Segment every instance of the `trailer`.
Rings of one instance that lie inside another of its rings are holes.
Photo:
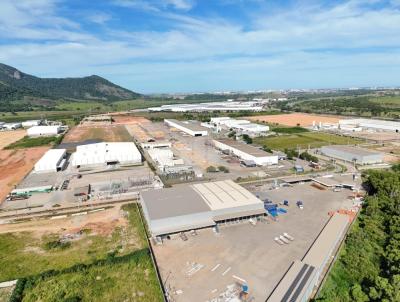
[[[48,193],[52,191],[53,190],[53,186],[51,185],[47,185],[49,186],[40,186],[28,188],[19,189],[15,189],[11,191],[10,196],[28,195],[29,196],[33,194],[34,193]]]

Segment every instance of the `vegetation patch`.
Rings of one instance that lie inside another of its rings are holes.
[[[284,151],[286,149],[295,149],[299,148],[304,149],[309,148],[318,148],[322,146],[336,144],[351,144],[353,145],[358,144],[363,142],[358,139],[348,137],[325,133],[319,132],[306,132],[304,133],[300,133],[287,135],[283,135],[272,137],[258,137],[253,140],[257,145],[266,146],[271,149]]]
[[[309,132],[309,130],[305,128],[297,126],[295,127],[280,127],[272,128],[271,130],[277,133],[289,134],[293,134],[300,133]]]
[[[52,146],[60,144],[63,138],[63,136],[59,135],[61,136],[52,136],[34,137],[30,137],[26,136],[19,140],[5,147],[4,149],[17,149],[28,148],[51,145]]]
[[[391,171],[379,171],[375,170],[367,171],[364,176],[365,184],[370,194],[366,199],[357,221],[353,226],[346,240],[343,248],[329,275],[317,301],[366,301],[400,301],[400,197],[399,193],[400,183],[399,165]]]

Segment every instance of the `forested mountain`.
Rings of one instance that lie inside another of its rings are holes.
[[[0,103],[7,103],[32,99],[47,101],[64,99],[65,100],[92,100],[109,102],[136,98],[141,95],[121,87],[112,83],[101,77],[94,75],[81,78],[41,78],[26,74],[10,66],[0,63]]]

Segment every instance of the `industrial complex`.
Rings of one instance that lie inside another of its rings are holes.
[[[236,101],[228,101],[224,102],[201,103],[197,104],[181,104],[163,105],[160,107],[152,107],[147,109],[151,112],[167,111],[176,112],[201,112],[222,111],[226,112],[249,111],[262,111],[263,107],[261,103],[257,101],[248,101],[244,102]]]
[[[375,167],[388,167],[387,157],[396,155],[380,149],[386,146],[371,140],[354,140],[345,145],[345,141],[356,134],[398,132],[396,122],[385,122],[364,119],[321,121],[312,115],[299,136],[274,130],[277,125],[266,120],[247,117],[233,118],[222,112],[247,111],[261,111],[264,105],[262,101],[255,100],[250,102],[228,102],[196,104],[165,105],[148,111],[197,112],[219,111],[210,116],[201,114],[198,122],[195,112],[190,115],[191,120],[179,120],[185,115],[165,114],[166,119],[150,119],[145,116],[134,116],[129,112],[84,117],[79,125],[70,129],[60,123],[35,120],[17,123],[0,124],[2,134],[18,134],[20,138],[36,140],[41,136],[58,136],[62,144],[51,143],[38,149],[36,156],[14,181],[4,195],[0,213],[0,223],[13,223],[19,219],[59,220],[61,229],[64,219],[73,219],[73,223],[84,220],[97,211],[102,211],[105,218],[112,211],[121,215],[121,206],[132,202],[141,218],[136,222],[144,225],[166,301],[208,301],[217,302],[240,301],[307,301],[317,293],[348,229],[362,206],[364,194],[360,170]],[[290,140],[312,140],[313,135],[328,136],[316,144],[302,148]],[[291,150],[270,146],[269,139],[277,140],[282,139]],[[124,224],[113,220],[113,227],[117,228]],[[9,157],[13,157],[13,151],[1,151]],[[90,225],[100,229],[102,221]],[[127,238],[127,242],[134,242],[137,238]],[[19,151],[25,157],[30,153]]]

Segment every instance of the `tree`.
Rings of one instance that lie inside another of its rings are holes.
[[[208,168],[207,166],[206,172],[210,173],[214,173],[218,171],[217,170],[214,166],[209,166]]]
[[[252,138],[248,135],[247,134],[243,134],[242,137],[243,140],[248,144],[252,144],[253,142]]]

